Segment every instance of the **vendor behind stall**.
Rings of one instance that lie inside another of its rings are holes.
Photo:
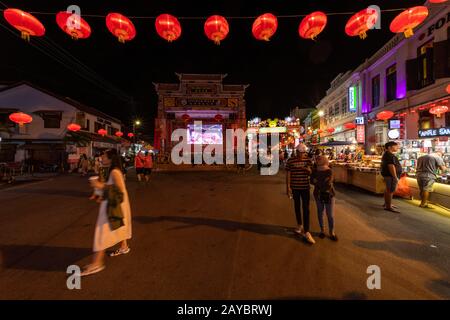
[[[433,186],[436,181],[437,177],[437,170],[445,171],[446,169],[444,162],[442,158],[442,153],[438,151],[438,152],[431,154],[427,154],[419,157],[417,164],[416,172],[417,182],[420,190],[421,202],[420,207],[427,208],[429,207],[428,204],[430,192],[433,192]]]

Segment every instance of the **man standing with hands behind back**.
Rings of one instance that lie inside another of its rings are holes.
[[[392,141],[385,144],[385,151],[382,157],[381,172],[385,182],[386,186],[384,197],[385,201],[384,205],[384,209],[392,212],[399,213],[396,207],[392,205],[393,196],[396,190],[398,185],[399,179],[402,173],[402,168],[398,159],[396,155],[394,154],[398,152],[399,145],[395,142]]]

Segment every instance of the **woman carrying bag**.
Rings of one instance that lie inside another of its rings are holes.
[[[120,243],[120,248],[113,252],[110,256],[117,256],[129,253],[130,249],[127,242],[132,237],[131,224],[131,210],[127,192],[122,172],[122,168],[120,158],[116,150],[106,150],[102,157],[102,162],[105,167],[109,167],[109,174],[106,183],[96,180],[91,180],[92,187],[98,189],[102,189],[104,194],[104,200],[100,204],[99,212],[96,225],[93,248],[94,253],[91,264],[85,267],[81,275],[85,276],[97,273],[105,269],[105,265],[104,261],[105,255],[105,250]]]
[[[331,169],[329,166],[329,159],[325,156],[319,156],[316,160],[317,165],[311,176],[311,183],[315,186],[314,191],[314,197],[317,205],[319,225],[321,229],[320,238],[325,238],[325,231],[323,217],[325,210],[328,220],[328,226],[330,238],[334,241],[338,241],[334,228],[334,218],[335,196],[335,192],[333,184],[334,177]]]

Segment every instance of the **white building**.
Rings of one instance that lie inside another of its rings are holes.
[[[0,148],[0,162],[20,162],[28,158],[39,163],[63,165],[68,155],[73,159],[77,158],[81,152],[91,156],[96,152],[106,148],[118,148],[120,141],[114,136],[115,132],[121,130],[121,121],[92,108],[66,97],[62,97],[29,83],[23,82],[0,88],[0,125],[2,126]],[[82,128],[79,134],[88,142],[83,146],[78,146],[65,139],[67,132],[67,125],[71,123],[78,123]],[[20,111],[30,115],[34,118],[31,123],[20,127],[9,120],[9,114]],[[101,128],[107,129],[108,135],[104,137],[96,133]]]

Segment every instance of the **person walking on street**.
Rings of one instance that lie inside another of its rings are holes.
[[[151,153],[147,151],[145,154],[144,171],[145,181],[148,183],[150,179],[150,176],[152,172],[153,166],[153,159]]]
[[[316,243],[309,231],[310,223],[309,219],[310,215],[309,207],[310,205],[310,179],[312,164],[311,160],[308,158],[307,149],[304,144],[300,144],[297,148],[297,154],[289,159],[286,166],[286,184],[288,197],[294,199],[294,206],[298,227],[294,232],[304,237],[307,242],[311,244]]]
[[[417,164],[416,173],[417,181],[420,191],[421,200],[420,207],[425,208],[430,208],[428,204],[430,193],[433,192],[433,186],[437,178],[437,173],[438,169],[442,171],[446,171],[446,168],[440,152],[437,152],[433,154],[429,154],[419,157]]]
[[[87,172],[88,174],[89,165],[89,161],[86,155],[87,154],[82,154],[80,158],[79,167],[79,172],[80,172],[82,176],[86,176]]]
[[[393,196],[396,190],[398,185],[399,179],[402,173],[402,168],[398,159],[395,153],[398,152],[399,145],[395,142],[392,141],[385,144],[385,151],[382,157],[381,169],[381,173],[384,179],[386,187],[384,194],[384,201],[385,199],[384,208],[385,210],[397,213],[399,213],[396,206],[392,205]]]
[[[313,192],[317,208],[319,225],[321,230],[319,237],[323,239],[325,236],[325,231],[323,217],[325,211],[327,216],[328,222],[329,236],[333,241],[337,241],[338,239],[335,233],[334,222],[335,192],[334,185],[333,186],[334,179],[332,171],[329,165],[328,157],[323,155],[316,158],[316,166],[311,176],[311,182],[315,187]]]
[[[120,243],[120,248],[109,255],[113,257],[129,253],[130,249],[127,242],[132,237],[131,222],[131,211],[128,194],[122,172],[122,167],[120,162],[120,158],[115,149],[106,150],[102,157],[102,161],[105,166],[109,166],[108,178],[106,183],[95,179],[91,180],[92,187],[103,190],[105,200],[100,203],[99,212],[95,229],[93,248],[94,253],[91,264],[85,267],[81,275],[85,276],[97,273],[105,269],[105,250]]]
[[[138,153],[135,157],[135,167],[138,180],[140,183],[143,179],[145,174],[145,163],[146,161],[145,156],[142,150],[138,152]]]

